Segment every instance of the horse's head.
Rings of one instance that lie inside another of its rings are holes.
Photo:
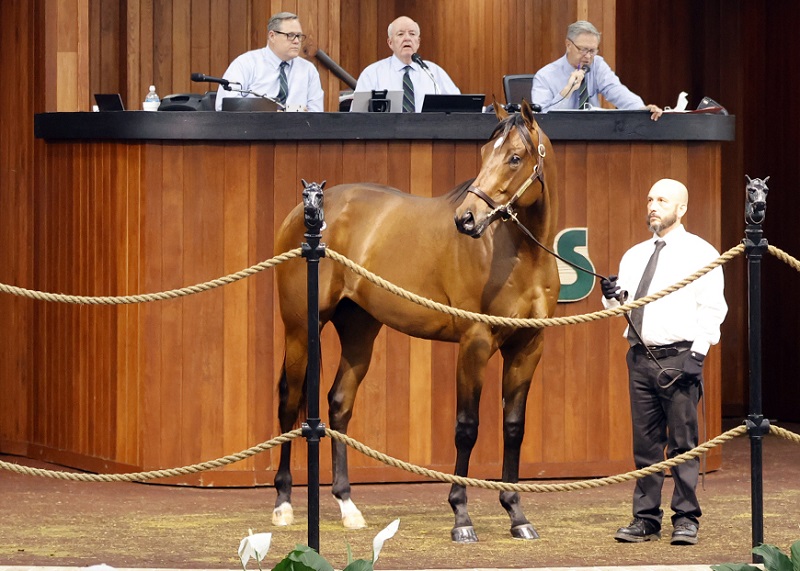
[[[500,218],[506,220],[515,216],[514,208],[523,209],[533,204],[542,196],[544,189],[544,161],[550,147],[549,140],[536,123],[532,109],[524,100],[519,114],[508,115],[499,104],[495,104],[496,114],[500,122],[495,129],[489,142],[484,145],[481,151],[482,161],[481,169],[455,214],[455,223],[459,231],[474,238],[479,238],[492,222]]]
[[[766,210],[766,200],[768,192],[768,188],[766,184],[770,177],[769,176],[763,180],[759,178],[753,179],[746,175],[747,182],[746,189],[747,198],[745,206],[745,219],[748,224],[761,224],[765,218]]]
[[[304,188],[302,193],[304,209],[304,217],[306,228],[315,233],[318,233],[325,228],[323,207],[324,201],[323,191],[326,181],[319,184],[315,182],[309,183],[301,178]]]

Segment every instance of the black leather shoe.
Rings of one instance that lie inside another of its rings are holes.
[[[660,530],[654,523],[640,518],[636,518],[626,527],[622,527],[618,529],[614,537],[618,542],[632,542],[634,543],[659,540],[661,536]]]
[[[675,524],[671,539],[671,545],[693,545],[698,543],[698,525],[690,521],[686,521]]]

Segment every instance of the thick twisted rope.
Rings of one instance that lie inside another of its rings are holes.
[[[367,456],[389,465],[427,478],[449,483],[498,491],[537,493],[559,492],[591,489],[620,483],[648,476],[697,458],[715,447],[746,433],[747,428],[742,425],[728,431],[713,439],[677,456],[641,469],[618,475],[595,479],[555,484],[516,484],[478,479],[453,475],[417,466],[381,453],[337,431],[326,429],[328,436],[342,442]]]
[[[326,435],[351,447],[355,450],[384,464],[435,480],[492,490],[537,493],[571,491],[589,489],[620,483],[648,476],[691,460],[726,442],[747,432],[746,426],[740,425],[685,453],[645,468],[618,475],[595,479],[559,484],[516,484],[461,477],[421,467],[392,457],[377,451],[342,433],[326,428]],[[191,474],[228,465],[292,440],[302,435],[302,429],[296,429],[241,452],[210,461],[178,468],[123,474],[89,474],[46,470],[0,461],[0,468],[20,474],[45,477],[56,479],[90,482],[131,482]],[[769,428],[771,434],[800,444],[800,435],[774,425]]]
[[[302,429],[298,428],[245,450],[210,461],[200,463],[182,467],[144,472],[117,474],[92,474],[57,471],[29,467],[7,462],[0,461],[0,468],[16,473],[65,480],[92,482],[137,482],[169,477],[187,475],[223,467],[248,458],[267,450],[290,441],[302,435]]]
[[[619,306],[586,314],[551,318],[511,318],[487,315],[455,308],[418,295],[393,284],[373,273],[339,253],[329,248],[326,251],[326,256],[365,278],[374,284],[402,298],[427,308],[441,312],[449,315],[495,326],[505,326],[521,328],[537,328],[585,323],[610,317],[621,315],[635,308],[641,307],[668,295],[684,287],[744,252],[745,246],[740,244],[730,249],[708,265],[673,285],[660,291]]]
[[[43,301],[73,304],[94,305],[120,305],[167,300],[203,292],[236,282],[284,262],[302,255],[301,248],[297,248],[259,263],[238,272],[203,283],[157,293],[122,296],[91,296],[56,294],[32,290],[0,283],[0,292]]]
[[[790,266],[797,271],[800,271],[800,261],[790,255],[784,251],[774,246],[769,245],[768,248],[769,253]]]

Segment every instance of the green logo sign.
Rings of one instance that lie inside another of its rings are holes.
[[[554,244],[555,251],[562,257],[571,263],[594,272],[595,268],[589,257],[588,246],[588,228],[566,228],[556,236]],[[560,260],[557,261],[561,287],[558,302],[575,302],[585,298],[590,294],[594,287],[595,279],[593,275],[576,269]]]

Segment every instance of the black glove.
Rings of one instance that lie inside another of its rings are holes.
[[[699,382],[702,372],[705,355],[691,350],[687,355],[683,365],[681,378],[682,384],[686,384],[686,385]]]
[[[612,299],[616,299],[620,292],[620,288],[617,283],[617,275],[612,275],[607,278],[603,278],[600,283],[602,292],[605,298],[610,300]]]

